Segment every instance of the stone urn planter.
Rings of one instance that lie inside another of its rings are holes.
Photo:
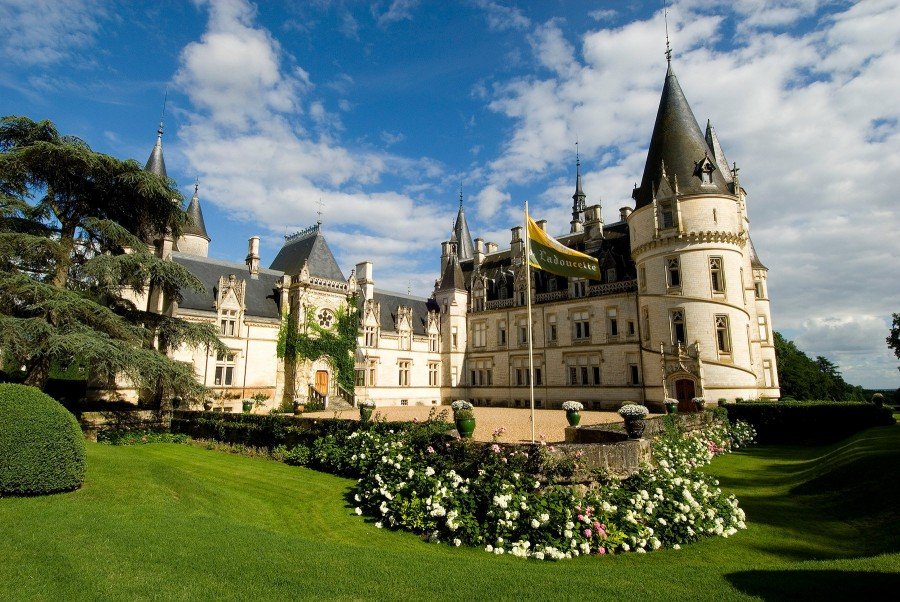
[[[631,403],[627,403],[620,408],[618,412],[620,416],[624,419],[624,423],[625,429],[631,439],[640,439],[643,434],[646,425],[644,419],[648,414],[647,408],[641,405]]]
[[[243,413],[250,413],[253,407],[253,402],[249,400],[243,400],[242,403],[242,409]]]
[[[299,400],[295,400],[293,403],[294,414],[299,416],[300,415],[305,411],[305,404],[301,403]]]
[[[583,406],[580,402],[574,401],[567,401],[562,404],[562,409],[566,411],[567,420],[570,426],[575,427],[579,425],[581,417],[580,412],[583,408]]]
[[[667,414],[673,414],[677,413],[678,405],[677,400],[667,399],[664,403],[666,410]]]

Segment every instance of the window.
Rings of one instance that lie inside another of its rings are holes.
[[[452,365],[451,370],[451,379],[450,386],[457,386],[459,382],[458,373],[458,367]]]
[[[408,406],[409,402],[409,400],[407,399],[401,399],[400,401],[400,405],[403,406]]]
[[[547,283],[547,292],[554,292],[557,290],[558,286],[556,277],[551,276],[548,280]]]
[[[377,347],[377,334],[375,326],[366,326],[364,329],[365,347]]]
[[[215,370],[214,384],[218,386],[230,386],[233,384],[235,364],[236,354],[235,352],[220,353],[217,356],[217,362]]]
[[[645,306],[642,309],[643,330],[642,331],[644,341],[649,341],[650,337],[649,308]]]
[[[367,367],[368,375],[368,386],[376,386],[377,382],[377,360],[370,360]]]
[[[411,362],[407,360],[402,360],[398,362],[399,372],[399,386],[410,386],[410,366]]]
[[[486,323],[477,323],[473,325],[473,347],[485,347],[486,343],[486,335],[487,327]]]
[[[764,299],[764,290],[762,281],[758,280],[754,282],[754,286],[755,294],[758,299]]]
[[[670,315],[672,332],[672,343],[675,344],[686,345],[686,330],[684,316],[684,311],[681,309],[677,309],[672,311]]]
[[[334,323],[335,316],[333,311],[327,308],[323,308],[318,312],[317,317],[318,322],[319,326],[326,329],[331,328],[333,321]]]
[[[568,385],[594,385],[596,386],[601,384],[601,373],[599,363],[597,359],[593,359],[588,356],[578,356],[574,357],[569,357],[566,361],[568,365]]]
[[[675,215],[675,210],[674,203],[671,201],[659,203],[659,218],[660,228],[665,229],[672,228],[676,226]]]
[[[506,321],[501,319],[498,324],[498,346],[506,346],[507,342],[507,338]]]
[[[237,327],[237,310],[224,310],[221,315],[220,324],[220,334],[224,336],[230,336],[232,337],[236,335]]]
[[[646,288],[646,268],[642,266],[639,270],[638,274],[639,278],[639,288],[641,292],[644,292]]]
[[[451,346],[454,351],[458,348],[458,327],[454,326],[451,329]]]
[[[575,312],[572,317],[573,323],[573,337],[577,340],[585,340],[590,339],[590,330],[589,315],[587,311],[583,311],[581,312]]]
[[[635,385],[640,384],[639,368],[637,364],[629,364],[630,384]]]
[[[723,261],[722,257],[709,257],[710,274],[712,291],[714,293],[725,293],[725,283],[723,267]]]
[[[676,288],[681,286],[680,271],[680,261],[678,257],[670,257],[666,258],[667,278],[667,286],[671,288]]]
[[[435,362],[429,362],[428,366],[429,374],[429,386],[439,386],[439,363]]]
[[[592,373],[593,379],[592,384],[597,385],[601,385],[601,371],[599,365],[594,365],[596,366],[592,366]]]
[[[548,327],[547,338],[548,342],[556,342],[558,338],[557,323],[557,318],[555,314],[547,316]]]
[[[481,296],[477,296],[474,300],[474,308],[473,306],[474,311],[483,311],[484,309],[484,298]]]
[[[767,387],[774,387],[774,382],[773,373],[771,360],[763,360],[764,385]]]
[[[520,345],[524,345],[528,343],[527,319],[519,319],[517,327],[517,340]]]
[[[628,328],[628,337],[632,337],[636,334],[636,330],[635,323],[632,319],[627,322]]]
[[[405,330],[399,332],[399,350],[411,350],[412,332]]]
[[[526,305],[526,298],[525,296],[526,294],[524,290],[522,290],[517,292],[518,305]]]
[[[515,386],[529,386],[531,381],[529,363],[527,358],[515,358],[512,360],[513,374],[513,382]],[[534,367],[534,381],[536,387],[542,384],[542,375],[541,368],[537,363]]]
[[[731,350],[731,344],[729,328],[729,321],[727,315],[715,315],[715,327],[716,333],[717,349],[720,354],[730,354]]]
[[[578,385],[578,374],[577,367],[571,366],[569,368],[569,385]]]
[[[492,360],[477,360],[470,364],[471,367],[470,372],[471,379],[470,386],[488,386],[492,385]]]
[[[583,279],[579,279],[575,278],[577,279],[572,279],[572,297],[574,298],[585,297],[587,290],[587,282]]]
[[[758,321],[758,326],[759,338],[761,342],[768,342],[769,338],[768,333],[767,320],[765,315],[759,315],[757,319]]]
[[[355,372],[355,386],[365,386],[366,369],[356,369]]]
[[[429,333],[429,350],[432,352],[438,352],[438,333]]]
[[[607,323],[608,335],[610,338],[614,338],[618,337],[618,331],[617,308],[613,307],[607,309]]]
[[[534,367],[535,385],[536,386],[541,386],[542,384],[542,372],[540,367],[536,366]]]
[[[614,268],[608,268],[605,273],[606,275],[606,282],[615,282],[616,280],[617,273],[616,272],[616,268],[612,267]]]

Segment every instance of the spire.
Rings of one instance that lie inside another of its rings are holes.
[[[457,242],[457,255],[460,261],[471,259],[474,257],[474,244],[464,213],[462,192],[460,189],[460,201],[458,213],[453,229],[453,233]]]
[[[572,220],[571,223],[570,233],[583,231],[585,204],[586,195],[583,191],[582,184],[582,179],[580,169],[580,158],[578,148],[578,143],[576,140],[576,181],[575,192],[573,196]]]
[[[165,178],[167,175],[162,148],[162,140],[164,123],[165,107],[167,99],[167,91],[163,107],[157,132],[157,139],[153,149],[145,165],[145,171],[159,175]]]
[[[196,181],[194,193],[190,201],[186,212],[189,220],[183,231],[183,236],[191,235],[201,237],[209,241],[210,239],[207,233],[198,194],[199,181]]]
[[[457,256],[451,255],[441,277],[440,283],[437,289],[438,291],[455,290],[465,290],[465,280]]]
[[[654,185],[661,182],[663,162],[668,175],[677,185],[679,194],[731,194],[721,169],[709,158],[713,154],[693,114],[669,62],[640,187],[633,191],[637,209],[652,202]]]
[[[711,124],[711,120],[708,119],[706,127],[705,138],[709,147],[712,152],[714,160],[726,182],[732,182],[731,169],[720,144],[715,129]]]

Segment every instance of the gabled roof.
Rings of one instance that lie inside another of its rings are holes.
[[[192,235],[204,238],[208,241],[210,240],[205,225],[198,195],[198,185],[195,185],[195,189],[186,212],[189,220],[183,231],[183,235]]]
[[[146,163],[144,170],[166,178],[167,174],[163,156],[162,145],[163,125],[161,122],[156,134],[158,134],[156,142]]]
[[[278,303],[280,294],[277,287],[283,275],[282,272],[264,269],[260,269],[258,279],[252,279],[245,264],[212,259],[176,252],[171,255],[173,261],[184,267],[199,280],[206,289],[201,293],[188,289],[181,290],[183,299],[179,304],[180,308],[208,311],[212,312],[216,311],[217,288],[220,278],[233,275],[246,282],[245,301],[245,315],[279,319],[281,315]]]
[[[340,281],[346,280],[317,224],[305,230],[293,235],[285,237],[285,242],[270,266],[270,270],[277,270],[292,275],[300,274],[304,264],[308,265],[309,275],[317,277]]]
[[[699,194],[704,193],[731,194],[721,169],[715,163],[712,152],[693,114],[675,75],[670,65],[667,72],[640,186],[632,192],[638,208],[650,204],[653,198],[653,189],[660,184],[663,161],[670,180],[677,178],[679,194]],[[711,175],[711,183],[702,185],[697,173],[697,165],[708,157],[715,166]]]
[[[399,293],[375,289],[373,297],[379,304],[379,326],[382,331],[397,331],[396,326],[399,306],[403,306],[412,308],[412,323],[413,333],[419,335],[427,335],[428,311],[439,311],[439,307],[434,299],[427,299]]]

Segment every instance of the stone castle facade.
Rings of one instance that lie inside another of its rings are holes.
[[[211,388],[242,398],[265,392],[274,408],[284,399],[326,398],[331,405],[351,404],[360,399],[373,399],[377,405],[438,405],[462,397],[478,405],[529,406],[529,384],[526,295],[531,294],[536,406],[557,408],[564,400],[580,400],[588,409],[613,408],[625,401],[650,404],[667,398],[750,399],[779,397],[766,268],[759,260],[750,237],[747,197],[735,165],[729,166],[711,123],[702,132],[670,66],[667,72],[641,183],[633,190],[634,207],[622,207],[618,221],[605,225],[599,204],[588,205],[578,161],[569,232],[557,237],[562,244],[599,258],[600,280],[569,279],[534,270],[526,282],[523,226],[512,227],[509,248],[472,237],[461,202],[451,237],[441,245],[441,272],[429,299],[377,289],[373,264],[361,261],[347,278],[339,268],[318,225],[288,237],[269,269],[260,268],[258,237],[250,238],[245,265],[207,258],[209,243],[196,190],[188,209],[193,225],[177,240],[160,240],[159,252],[186,267],[206,285],[206,294],[185,293],[180,304],[147,298],[158,309],[187,319],[215,323],[230,353],[216,356],[202,349],[181,349],[174,357],[194,364],[198,379]],[[358,311],[359,329],[354,392],[338,387],[334,364],[328,357],[290,361],[277,357],[278,337],[288,315],[304,333],[311,318],[322,328],[332,328],[338,311]],[[160,136],[146,168],[165,175]],[[220,399],[220,409],[240,411],[240,404]]]

